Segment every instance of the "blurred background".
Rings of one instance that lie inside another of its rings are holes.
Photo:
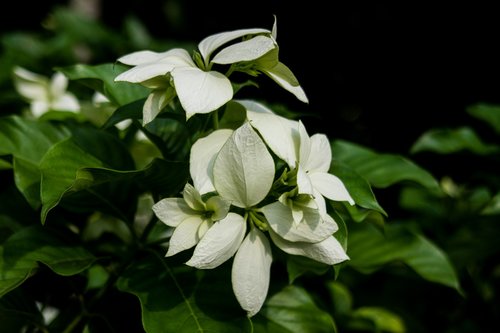
[[[451,126],[463,123],[466,106],[478,102],[500,102],[500,72],[499,53],[496,49],[499,29],[493,4],[470,2],[463,4],[443,4],[375,3],[307,1],[294,6],[287,1],[268,1],[260,0],[237,2],[213,1],[148,0],[129,2],[89,0],[18,2],[12,2],[13,10],[1,11],[0,31],[43,31],[50,11],[57,6],[69,5],[99,20],[104,25],[118,32],[125,30],[125,19],[133,17],[140,20],[151,36],[159,39],[197,42],[212,33],[248,27],[272,28],[273,14],[277,16],[280,57],[295,73],[310,99],[310,105],[303,105],[287,93],[271,84],[265,89],[274,100],[287,102],[293,109],[318,116],[305,121],[316,130],[340,138],[356,141],[384,151],[407,152],[420,133],[431,126]],[[94,62],[115,61],[117,49],[88,60]],[[144,39],[143,48],[155,48]]]

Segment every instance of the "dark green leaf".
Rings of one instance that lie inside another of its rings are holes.
[[[70,80],[78,80],[83,84],[91,88],[92,89],[100,92],[106,96],[114,103],[119,106],[125,105],[137,100],[145,98],[150,93],[148,89],[138,84],[134,84],[126,82],[115,82],[114,79],[123,72],[128,69],[128,67],[120,64],[109,64],[91,65],[78,64],[68,67],[58,68],[58,70],[65,74]]]
[[[337,332],[335,324],[332,317],[326,312],[320,309],[314,302],[311,296],[303,289],[297,286],[289,285],[270,297],[266,302],[255,320],[255,332],[267,332],[271,333],[278,332],[288,333],[301,332],[330,333]],[[267,324],[261,322],[262,318],[274,324],[276,328],[272,330],[266,329]]]
[[[85,178],[88,175],[84,173],[78,175],[78,170],[89,167],[98,168],[106,168],[122,170],[127,170],[134,169],[132,160],[125,146],[117,139],[111,135],[105,132],[90,128],[81,128],[75,132],[73,137],[60,142],[53,146],[45,155],[40,163],[40,170],[42,174],[41,189],[41,196],[42,204],[41,219],[43,224],[49,211],[57,205],[65,194],[87,188],[93,184],[93,179]]]
[[[43,327],[43,317],[37,307],[35,301],[31,298],[29,294],[24,291],[20,288],[18,288],[4,295],[0,299],[0,320],[2,331],[9,332],[22,332],[22,327]]]
[[[372,272],[390,263],[402,262],[406,264],[421,276],[429,281],[436,282],[455,289],[460,292],[461,291],[457,275],[447,255],[438,247],[421,234],[410,231],[404,226],[400,225],[386,225],[384,234],[370,224],[356,224],[350,229],[348,254],[351,260],[347,263],[357,270],[368,273]]]
[[[334,159],[339,160],[355,170],[358,174],[367,180],[373,187],[385,188],[403,181],[410,181],[421,185],[429,189],[440,191],[438,183],[430,173],[411,161],[399,155],[387,154],[379,154],[370,149],[361,146],[357,144],[341,140],[333,141],[332,148]]]
[[[368,182],[362,177],[352,168],[345,164],[339,161],[334,161],[330,170],[330,172],[340,178],[348,190],[351,196],[358,206],[371,210],[374,210],[386,216],[387,214],[377,201]]]
[[[142,310],[143,324],[145,329],[148,333],[167,332],[189,333],[194,332],[216,332],[220,333],[249,332],[250,323],[236,301],[231,288],[230,275],[230,266],[226,265],[212,270],[198,271],[197,275],[195,270],[182,264],[178,266],[173,265],[171,260],[164,259],[159,255],[150,255],[131,265],[118,281],[118,288],[123,291],[134,294],[140,299]]]
[[[494,130],[498,133],[500,133],[500,105],[496,105],[483,103],[479,103],[474,105],[469,106],[466,110],[469,114],[475,117],[484,121],[488,124],[493,127]]]
[[[352,312],[348,326],[353,329],[367,329],[366,325],[375,332],[400,333],[405,333],[406,329],[403,320],[396,314],[386,309],[378,307],[361,307]]]
[[[40,194],[40,172],[38,166],[44,154],[56,143],[66,138],[70,135],[69,131],[63,127],[54,125],[48,122],[39,122],[15,116],[0,118],[0,155],[9,155],[13,156],[13,163],[16,186],[33,208],[37,208],[41,205]]]
[[[455,129],[433,129],[426,132],[420,136],[411,148],[411,153],[416,153],[426,151],[443,154],[449,154],[461,151],[469,151],[478,154],[483,155],[496,153],[500,150],[500,146],[483,143],[474,130],[468,127],[463,127]]]
[[[12,290],[24,282],[29,277],[34,274],[39,262],[45,264],[57,274],[65,276],[73,275],[81,272],[89,267],[94,262],[95,257],[83,248],[57,234],[51,230],[38,225],[24,228],[9,237],[0,249],[0,292],[0,296]]]

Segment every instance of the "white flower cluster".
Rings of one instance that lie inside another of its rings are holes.
[[[215,268],[234,256],[232,268],[232,287],[238,301],[249,317],[260,310],[266,298],[270,280],[270,268],[273,259],[271,241],[280,249],[288,254],[304,256],[331,266],[349,258],[333,234],[339,229],[337,223],[327,212],[325,199],[355,203],[341,180],[328,172],[332,157],[329,139],[321,133],[309,136],[302,122],[287,119],[274,113],[263,105],[251,100],[233,100],[232,84],[228,77],[234,70],[254,75],[264,73],[303,102],[307,102],[306,96],[292,72],[278,60],[275,22],[272,31],[264,29],[248,29],[225,32],[207,37],[198,46],[199,51],[191,58],[186,50],[175,49],[162,53],[140,51],[121,57],[119,61],[134,67],[120,74],[115,80],[139,83],[153,89],[143,107],[143,124],[152,121],[165,106],[177,96],[188,118],[197,113],[209,113],[231,101],[246,111],[245,121],[236,129],[217,129],[194,143],[190,152],[190,173],[192,182],[185,185],[182,198],[165,198],[154,204],[153,211],[162,222],[174,228],[166,255],[170,256],[194,247],[194,252],[187,265],[202,269]],[[211,69],[214,64],[230,66],[226,75]]]
[[[259,28],[238,30],[211,35],[203,40],[198,44],[198,51],[192,58],[185,49],[175,48],[165,52],[159,53],[148,50],[135,52],[122,57],[117,60],[124,64],[134,66],[116,77],[114,81],[124,81],[141,84],[152,89],[143,107],[143,125],[150,123],[177,95],[188,119],[196,113],[209,113],[219,108],[233,98],[233,88],[228,76],[232,73],[237,71],[246,73],[252,76],[264,73],[285,89],[293,94],[301,101],[308,102],[307,97],[293,74],[288,67],[278,60],[278,46],[276,40],[276,20],[271,31]],[[224,74],[212,69],[214,65],[229,66],[228,71]],[[229,42],[236,42],[227,46]]]
[[[175,229],[170,240],[167,257],[195,246],[193,255],[186,265],[204,269],[215,268],[233,256],[232,277],[233,290],[241,306],[251,317],[259,311],[267,295],[270,278],[270,268],[272,260],[271,247],[266,232],[274,244],[286,253],[305,256],[326,264],[333,265],[349,259],[341,245],[333,236],[339,227],[326,210],[325,197],[332,200],[354,202],[340,179],[328,172],[332,158],[329,140],[322,134],[308,135],[302,122],[289,120],[275,114],[264,106],[253,101],[235,100],[246,109],[247,121],[236,130],[220,129],[195,142],[191,149],[190,170],[193,184],[186,184],[182,198],[165,198],[154,205],[153,210],[160,220]],[[287,164],[284,173],[276,180],[276,164],[269,150]]]

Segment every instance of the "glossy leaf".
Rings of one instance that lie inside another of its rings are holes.
[[[439,191],[439,185],[432,175],[427,171],[408,159],[399,155],[389,154],[380,154],[370,149],[357,144],[341,140],[335,140],[332,145],[333,157],[354,169],[357,173],[368,181],[372,186],[380,188],[385,188],[400,182],[409,181],[419,184],[429,189]]]
[[[133,162],[124,145],[114,137],[104,132],[89,128],[76,131],[72,137],[56,144],[47,152],[40,163],[40,170],[42,175],[41,188],[41,198],[42,204],[41,219],[43,224],[49,211],[57,205],[65,194],[87,188],[93,184],[93,179],[86,179],[81,174],[78,182],[76,182],[78,175],[78,170],[87,167],[96,167],[122,170],[133,169]]]
[[[358,206],[368,209],[377,211],[386,216],[387,214],[377,201],[374,195],[369,183],[362,177],[351,167],[342,162],[334,160],[331,167],[330,172],[340,178],[349,192],[349,193]]]
[[[428,131],[421,135],[411,148],[411,153],[416,153],[426,151],[442,154],[449,154],[461,151],[469,151],[481,155],[492,154],[500,151],[500,146],[491,144],[487,144],[483,142],[473,129],[466,127],[461,127],[454,129],[433,129]]]
[[[248,319],[237,303],[231,289],[229,265],[212,270],[204,270],[196,274],[194,269],[189,268],[182,264],[175,266],[173,261],[151,254],[132,264],[118,280],[118,289],[136,295],[141,303],[143,323],[145,330],[150,333],[176,332],[180,333],[203,332],[218,332],[222,333],[243,332],[250,332]]]
[[[489,104],[485,103],[480,103],[472,105],[465,109],[469,114],[475,117],[484,121],[492,127],[496,132],[500,134],[500,105]]]
[[[46,265],[56,273],[65,276],[73,275],[81,272],[89,267],[94,262],[95,257],[86,250],[73,242],[71,242],[49,229],[38,225],[24,228],[14,234],[8,238],[0,249],[0,255],[2,259],[0,263],[0,296],[12,290],[21,284],[32,275],[34,274],[40,262]]]
[[[292,285],[289,285],[270,297],[257,317],[262,317],[271,323],[275,325],[276,329],[267,330],[265,326],[274,327],[268,324],[266,325],[260,322],[261,318],[256,318],[255,329],[255,333],[266,332],[284,332],[288,333],[299,332],[314,332],[316,333],[337,332],[335,324],[332,317],[326,312],[319,308],[314,302],[313,298],[303,288]]]
[[[13,157],[13,164],[16,186],[33,208],[37,208],[41,205],[40,196],[40,174],[38,166],[43,156],[51,146],[69,136],[70,134],[66,128],[47,122],[40,122],[15,116],[0,118],[0,155],[9,155]]]
[[[123,72],[129,68],[123,65],[110,63],[108,64],[90,65],[78,64],[73,66],[58,68],[57,69],[66,75],[71,80],[78,80],[83,84],[91,88],[92,89],[100,92],[110,99],[116,106],[121,106],[146,97],[150,93],[148,89],[138,84],[133,84],[126,82],[115,82],[114,79]]]
[[[359,224],[355,227],[350,229],[348,254],[351,259],[348,264],[352,267],[358,270],[366,273],[370,273],[392,263],[402,262],[410,267],[423,278],[430,281],[442,284],[455,289],[461,293],[461,289],[457,275],[446,253],[421,234],[409,231],[405,226],[399,225],[387,225],[383,233],[370,224]]]

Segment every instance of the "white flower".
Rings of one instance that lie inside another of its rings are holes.
[[[299,122],[300,145],[298,163],[297,176],[298,194],[309,194],[313,196],[322,215],[326,214],[326,206],[324,197],[336,201],[346,201],[353,205],[356,204],[339,178],[332,174],[328,173],[331,164],[332,156],[330,144],[325,134],[315,134],[310,138],[301,120]]]
[[[50,79],[44,76],[32,72],[16,65],[13,71],[13,79],[14,85],[18,93],[29,101],[31,111],[35,117],[39,117],[43,114],[51,110],[77,112],[81,109],[76,97],[71,93],[67,91],[68,79],[61,72],[56,72]]]
[[[218,196],[212,196],[205,203],[202,199],[198,191],[191,185],[186,183],[183,193],[183,198],[165,198],[153,205],[153,211],[160,220],[167,225],[175,228],[171,238],[166,256],[171,256],[177,253],[195,246],[199,242],[215,221],[224,219],[228,213],[230,204]]]
[[[267,195],[273,183],[275,168],[273,159],[262,140],[249,124],[246,123],[233,132],[225,130],[217,131],[205,138],[196,142],[191,151],[191,163],[203,162],[204,171],[200,168],[191,168],[198,173],[192,178],[197,179],[197,183],[210,189],[212,185],[219,195],[230,202],[235,206],[248,209],[260,203]],[[192,257],[186,264],[199,268],[214,268],[229,259],[236,253],[233,263],[232,272],[232,281],[234,293],[243,309],[247,311],[248,316],[252,316],[259,311],[266,297],[268,290],[272,257],[270,244],[265,235],[253,225],[245,238],[247,227],[245,218],[235,213],[229,213],[226,218],[215,223],[207,232],[196,247]]]
[[[145,124],[153,120],[163,108],[168,105],[177,95],[188,119],[196,113],[208,113],[217,109],[233,98],[233,91],[231,82],[226,75],[212,69],[214,64],[223,65],[231,65],[229,72],[237,71],[246,72],[254,76],[259,73],[263,73],[269,76],[281,86],[292,93],[301,101],[307,102],[307,98],[294,75],[286,66],[278,61],[278,47],[276,41],[276,20],[272,31],[260,28],[236,30],[212,35],[202,40],[198,46],[199,53],[195,53],[194,60],[190,57],[187,51],[179,48],[160,53],[147,50],[135,52],[122,57],[117,60],[134,67],[116,76],[115,81],[126,81],[136,83],[140,83],[153,90],[148,97],[143,108],[143,123]],[[219,50],[225,44],[235,41],[237,38],[242,40]]]

